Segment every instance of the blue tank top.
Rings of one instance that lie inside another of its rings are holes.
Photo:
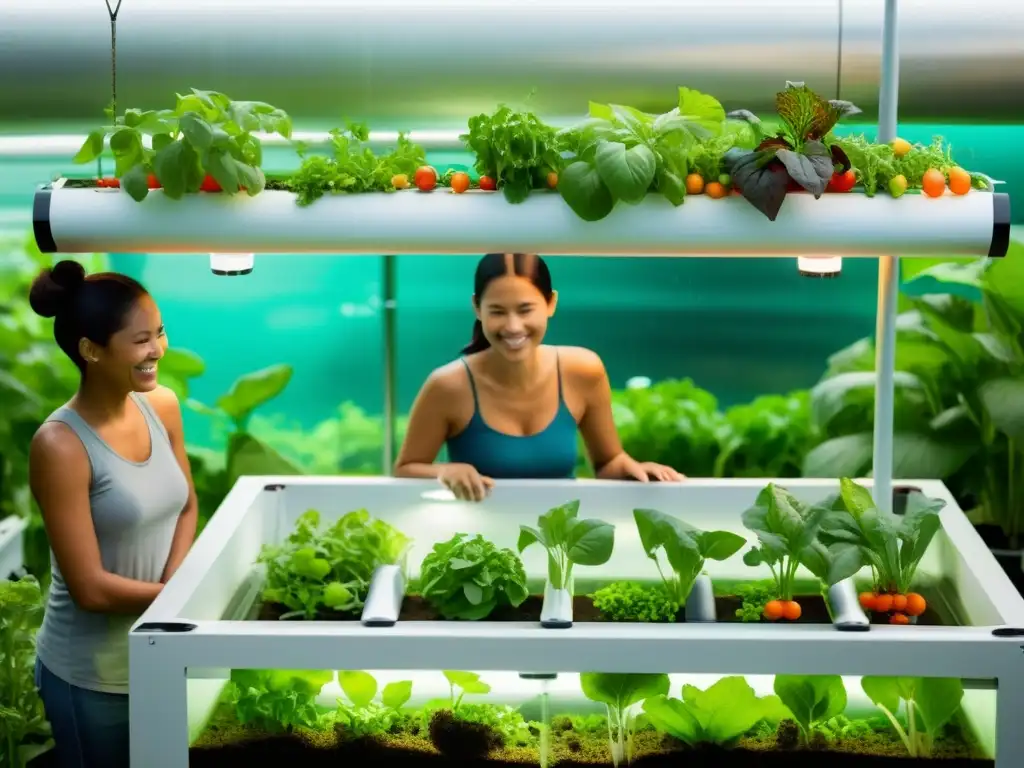
[[[478,396],[474,378],[466,360],[462,360],[467,372],[474,402],[474,412],[466,428],[446,441],[449,462],[470,464],[482,475],[497,479],[566,479],[574,477],[578,455],[577,422],[564,402],[560,366],[556,356],[556,367],[558,379],[558,410],[553,420],[540,432],[532,435],[520,436],[506,434],[489,427],[481,417]]]

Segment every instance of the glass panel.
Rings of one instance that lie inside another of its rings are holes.
[[[900,768],[929,763],[960,768],[992,766],[995,690],[965,689],[962,680],[951,678],[868,678],[829,676],[740,676],[583,673],[538,674],[497,671],[232,670],[230,680],[189,680],[193,739],[189,757],[192,768],[261,762],[288,759],[303,765],[465,766],[470,765],[587,766],[818,766],[857,756],[874,768]]]

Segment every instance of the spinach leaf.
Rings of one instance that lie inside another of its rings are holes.
[[[609,560],[614,547],[614,526],[596,519],[577,519],[580,502],[576,500],[553,508],[539,517],[537,529],[521,524],[517,550],[521,553],[531,544],[538,543],[548,551],[548,579],[554,589],[572,589],[572,569],[574,564],[591,566],[603,564]]]
[[[964,693],[961,680],[954,678],[933,678],[883,677],[867,676],[862,679],[862,687],[865,693],[882,711],[893,726],[912,757],[931,757],[936,737],[959,710]],[[897,716],[901,700],[904,704],[907,726],[905,730]]]
[[[655,562],[672,602],[684,606],[696,579],[703,569],[706,559],[721,561],[728,559],[746,544],[744,537],[725,531],[702,531],[675,518],[653,509],[634,509],[634,516],[643,548],[648,557]],[[658,553],[663,551],[671,571],[667,574],[659,562]]]

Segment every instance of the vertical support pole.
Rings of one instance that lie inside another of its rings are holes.
[[[189,764],[189,737],[186,668],[174,664],[179,655],[168,652],[175,638],[170,633],[148,632],[142,627],[129,634],[129,672],[130,686],[129,709],[130,731],[130,765],[148,768],[186,768]]]
[[[395,424],[397,415],[396,358],[396,262],[397,256],[385,254],[382,259],[383,375],[383,425],[384,429],[382,462],[384,475],[392,475],[396,452],[396,429]]]
[[[873,448],[874,497],[879,509],[892,511],[893,434],[894,428],[894,384],[896,337],[896,322],[900,273],[898,256],[884,256],[879,259],[878,300],[876,330],[876,381]],[[886,143],[896,138],[899,81],[898,0],[885,0],[885,7],[879,102],[879,123],[877,142]]]

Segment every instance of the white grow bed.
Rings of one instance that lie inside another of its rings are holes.
[[[579,692],[575,672],[668,672],[704,686],[721,675],[745,674],[755,687],[766,691],[774,674],[956,676],[965,679],[964,709],[984,742],[995,743],[996,768],[1024,766],[1024,730],[1018,726],[1024,704],[1024,602],[940,481],[904,481],[946,502],[942,525],[919,569],[921,579],[944,582],[962,599],[967,627],[872,625],[868,632],[841,632],[831,625],[577,623],[569,629],[545,629],[539,623],[475,622],[401,622],[389,627],[367,627],[358,622],[261,622],[240,620],[258,595],[259,571],[252,566],[263,544],[278,542],[290,533],[298,516],[314,507],[326,524],[359,507],[394,525],[416,541],[408,558],[411,576],[434,544],[458,532],[482,534],[500,546],[515,547],[520,523],[532,524],[549,507],[579,498],[582,517],[597,517],[616,525],[614,554],[605,566],[576,569],[576,579],[650,579],[657,574],[641,547],[631,511],[637,507],[657,508],[705,530],[729,530],[754,540],[739,518],[768,480],[692,480],[680,485],[590,481],[503,481],[481,505],[454,501],[433,482],[382,478],[244,477],[235,485],[170,583],[133,629],[130,644],[132,764],[152,768],[186,768],[189,744],[211,711],[231,668],[374,669],[382,680],[418,674],[415,689],[430,696],[440,692],[443,668],[486,673],[496,698],[513,701],[537,690],[517,672],[560,672],[555,691]],[[743,549],[727,561],[706,564],[711,579],[762,579],[769,573],[742,563]],[[803,501],[817,500],[836,490],[837,480],[780,480]],[[523,553],[528,576],[541,579],[546,571],[545,553],[538,546]],[[848,684],[852,709],[858,709],[858,684]]]

